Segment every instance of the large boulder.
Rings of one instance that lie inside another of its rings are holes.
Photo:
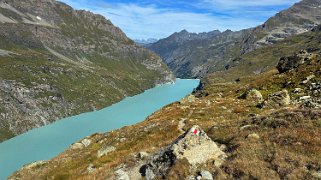
[[[99,151],[98,149],[97,156],[99,158],[106,155],[111,152],[115,151],[117,149],[113,146],[106,146],[102,147]]]
[[[246,99],[252,102],[252,104],[257,105],[263,102],[264,100],[262,94],[260,93],[261,92],[255,89],[250,89],[252,90],[247,91],[238,98],[245,99]]]
[[[216,143],[210,139],[202,129],[198,126],[194,126],[184,134],[171,144],[159,152],[152,156],[148,162],[143,166],[141,168],[141,174],[147,179],[153,179],[157,177],[164,177],[177,160],[181,159],[185,159],[192,165],[202,164],[206,163],[209,159],[215,160],[215,164],[220,165],[224,160],[226,156],[224,152],[220,150]]]
[[[276,67],[280,73],[283,73],[291,70],[296,68],[300,65],[305,63],[306,62],[310,61],[315,55],[316,54],[307,53],[309,52],[305,50],[301,50],[300,52],[292,56],[286,57],[284,57],[280,58],[280,59],[277,66]]]
[[[268,99],[264,102],[264,106],[270,107],[273,108],[283,107],[289,105],[291,103],[291,99],[289,94],[287,90],[284,89],[284,90],[277,92],[268,96]]]

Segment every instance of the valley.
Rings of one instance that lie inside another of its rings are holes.
[[[0,102],[4,102],[0,106],[0,139],[5,140],[28,130],[51,123],[56,119],[94,110],[98,110],[153,87],[176,86],[182,81],[198,81],[185,79],[201,79],[197,88],[195,84],[178,97],[160,105],[138,119],[133,115],[137,112],[144,112],[144,107],[167,98],[179,90],[170,91],[163,97],[160,93],[120,109],[135,108],[135,113],[128,111],[126,118],[131,123],[102,131],[94,131],[67,142],[62,150],[47,158],[35,158],[12,174],[6,177],[10,180],[23,179],[114,179],[122,180],[139,179],[184,179],[188,180],[203,179],[321,179],[321,173],[321,0],[302,0],[272,16],[261,25],[241,30],[214,30],[209,32],[197,33],[182,30],[155,42],[155,39],[132,41],[118,28],[102,16],[93,14],[87,11],[74,10],[66,4],[50,0],[38,0],[47,8],[45,13],[41,11],[33,15],[29,8],[36,0],[12,1],[9,5],[0,1],[0,33]],[[140,17],[135,7],[144,14],[157,12],[152,5],[146,9],[131,6]],[[118,115],[108,115],[110,122],[117,120]],[[95,123],[95,126],[105,125],[112,127],[111,123]],[[101,115],[92,122],[106,117]],[[175,80],[175,76],[182,79]]]

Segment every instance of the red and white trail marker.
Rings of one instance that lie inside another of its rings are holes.
[[[194,128],[192,128],[191,131],[193,134],[199,136],[200,132],[198,129]]]

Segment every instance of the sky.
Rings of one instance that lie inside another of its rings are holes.
[[[288,8],[301,0],[59,0],[71,6],[76,9],[85,9],[104,16],[108,19],[115,25],[119,27],[132,39],[143,39],[154,38],[159,39],[167,37],[175,32],[178,32],[184,29],[190,32],[206,32],[218,29],[224,31],[228,29],[233,30],[239,30],[247,28],[254,27],[263,23],[278,12]]]

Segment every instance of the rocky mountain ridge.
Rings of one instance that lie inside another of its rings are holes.
[[[105,107],[126,97],[134,95],[161,83],[174,82],[174,77],[171,72],[158,56],[148,50],[138,46],[108,20],[104,17],[84,10],[74,10],[66,4],[52,0],[0,0],[0,97],[1,101],[0,110],[0,141],[34,128],[45,125],[64,117]]]
[[[254,28],[248,29],[238,32],[234,32],[228,31],[217,36],[207,36],[203,34],[204,39],[196,40],[197,38],[186,31],[182,31],[181,33],[175,33],[171,36],[149,45],[147,47],[161,56],[178,77],[203,77],[207,74],[212,72],[224,70],[229,68],[228,64],[242,55],[262,47],[273,44],[286,38],[309,31],[314,27],[321,23],[320,15],[321,13],[321,2],[317,0],[303,0],[286,10],[280,12],[265,22],[264,24]],[[174,37],[180,34],[184,35],[184,39],[175,38]],[[198,37],[202,37],[200,34]]]

